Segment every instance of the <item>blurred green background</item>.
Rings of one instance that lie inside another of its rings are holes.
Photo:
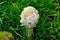
[[[14,40],[27,40],[26,35],[26,31],[24,27],[23,26],[19,26],[21,25],[20,20],[20,18],[21,20],[20,15],[24,8],[28,6],[32,6],[36,8],[38,11],[40,16],[39,21],[36,27],[35,29],[34,27],[34,40],[60,40],[60,0],[0,0],[0,31],[4,31],[11,32],[13,34],[14,38]]]

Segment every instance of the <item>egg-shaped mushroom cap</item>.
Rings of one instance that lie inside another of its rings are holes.
[[[21,20],[20,22],[24,25],[22,26],[24,26],[28,28],[32,28],[37,26],[36,25],[38,21],[39,17],[38,11],[33,7],[31,6],[27,6],[29,7],[24,8],[24,11],[23,9],[21,16],[20,14]]]

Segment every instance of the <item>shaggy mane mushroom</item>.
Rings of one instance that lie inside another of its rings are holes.
[[[33,33],[33,28],[37,26],[36,25],[38,22],[39,16],[38,12],[34,7],[30,6],[27,7],[23,9],[25,10],[23,10],[21,16],[20,14],[21,20],[20,21],[25,28],[26,28],[27,36],[28,37],[30,37]]]

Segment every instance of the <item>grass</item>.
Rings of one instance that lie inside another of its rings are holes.
[[[39,21],[36,27],[35,29],[34,27],[34,40],[60,40],[60,1],[58,0],[0,0],[0,31],[7,31],[12,33],[14,37],[14,40],[26,40],[27,39],[26,36],[26,31],[24,27],[23,26],[19,26],[21,25],[20,20],[20,18],[21,20],[20,15],[24,8],[28,6],[32,6],[35,7],[38,11],[40,16]]]

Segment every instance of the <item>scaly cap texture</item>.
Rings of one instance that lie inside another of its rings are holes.
[[[39,16],[38,11],[33,7],[29,6],[25,8],[24,7],[24,11],[23,9],[21,16],[20,14],[21,19],[20,23],[21,21],[22,25],[28,28],[32,28],[36,26],[37,22],[38,22]]]

